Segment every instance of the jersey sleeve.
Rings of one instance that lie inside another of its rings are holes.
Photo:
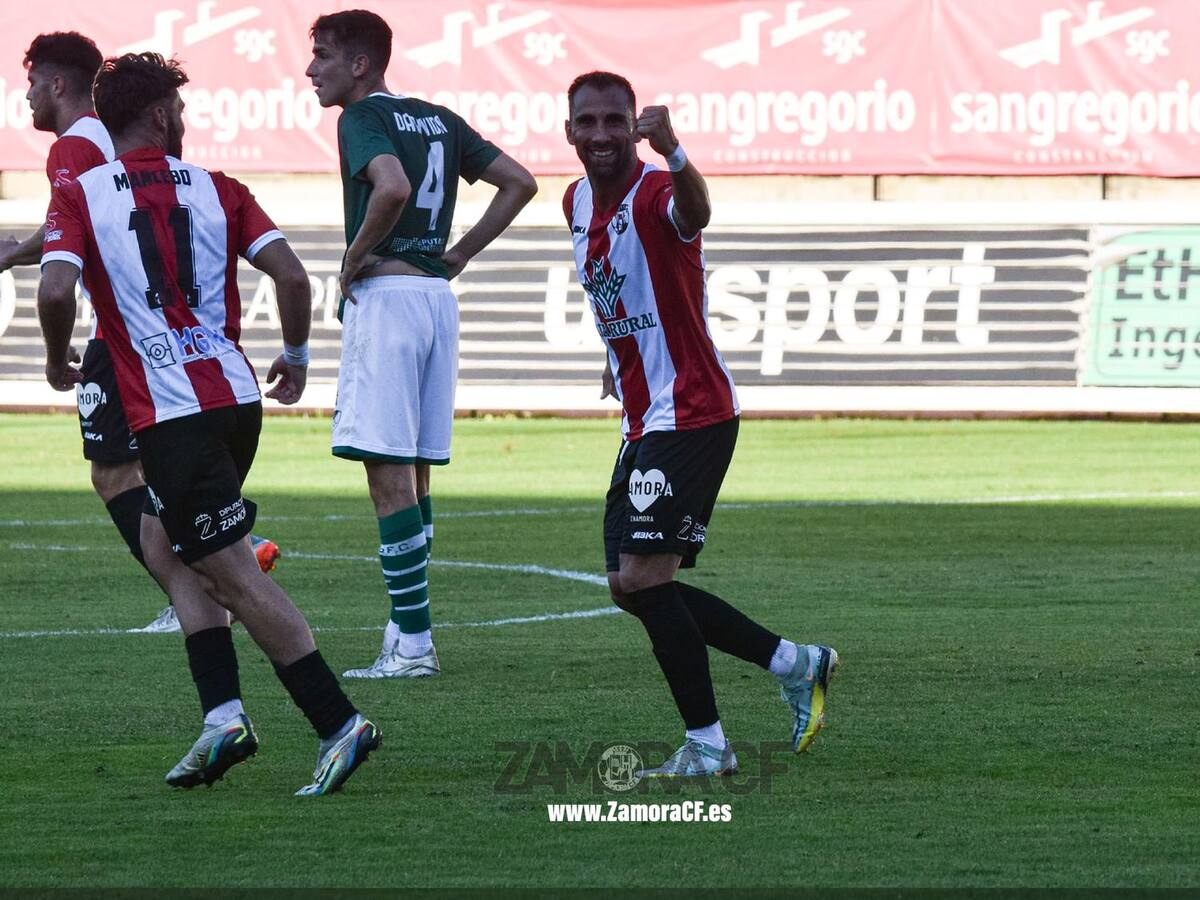
[[[262,248],[273,241],[285,239],[284,235],[258,203],[248,188],[236,179],[214,172],[213,177],[239,254],[251,262]]]
[[[47,156],[46,173],[52,189],[61,187],[77,180],[80,175],[94,167],[106,163],[103,153],[97,145],[83,137],[69,136],[60,138],[53,143]]]
[[[365,168],[376,157],[385,154],[400,157],[385,124],[377,111],[369,104],[355,104],[344,111],[338,121],[338,136],[341,153],[351,177],[366,180]]]
[[[573,226],[574,208],[574,200],[578,182],[572,182],[567,188],[564,194],[562,204],[563,212],[569,229]]]
[[[674,204],[673,185],[669,172],[655,171],[646,175],[646,187],[649,195],[646,201],[647,210],[664,230],[686,243],[693,243],[699,236],[701,232],[688,236],[681,233],[673,218]]]
[[[455,125],[457,129],[461,156],[460,161],[460,174],[469,183],[474,184],[487,168],[502,152],[497,146],[484,138],[462,118],[454,114]]]
[[[41,265],[54,261],[63,261],[72,263],[82,271],[86,254],[86,227],[82,188],[75,184],[70,184],[53,191],[46,217]]]

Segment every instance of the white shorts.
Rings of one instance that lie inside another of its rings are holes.
[[[332,454],[346,459],[410,463],[445,464],[449,462],[457,369],[459,320],[457,300],[445,280],[433,277],[403,275],[368,278],[354,282],[356,302],[344,304],[342,347],[332,437]]]

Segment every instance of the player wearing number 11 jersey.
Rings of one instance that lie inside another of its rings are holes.
[[[236,274],[239,254],[274,280],[285,347],[268,372],[268,382],[280,381],[268,394],[284,403],[296,403],[305,387],[312,302],[307,274],[285,240],[248,191],[235,180],[182,161],[183,102],[178,89],[188,78],[178,65],[150,52],[106,60],[95,78],[95,110],[113,138],[117,159],[83,174],[52,196],[45,239],[37,307],[46,342],[46,378],[54,388],[67,391],[80,375],[70,364],[69,340],[75,315],[75,286],[81,272],[110,347],[120,389],[152,501],[143,518],[140,537],[147,561],[170,595],[186,638],[185,646],[204,715],[201,737],[165,778],[174,787],[208,784],[257,751],[257,740],[243,708],[229,613],[234,613],[275,666],[277,674],[320,738],[317,770],[301,795],[335,792],[380,741],[378,729],[356,711],[318,651],[306,621],[282,589],[260,570],[248,539],[257,508],[240,493],[257,449],[263,411],[255,373],[239,345],[241,310]]]
[[[319,17],[312,26],[313,58],[307,71],[322,106],[343,108],[338,125],[347,248],[341,273],[343,339],[332,441],[335,456],[363,462],[380,530],[379,555],[388,592],[390,613],[380,654],[371,666],[346,672],[347,677],[388,678],[436,675],[441,669],[431,639],[427,563],[432,531],[429,467],[449,463],[457,363],[458,309],[447,280],[460,274],[467,262],[501,233],[537,191],[533,176],[445,107],[391,93],[383,80],[391,52],[392,31],[380,16],[364,10],[349,10]],[[472,183],[480,179],[499,188],[483,216],[452,248],[447,246],[460,176]]]

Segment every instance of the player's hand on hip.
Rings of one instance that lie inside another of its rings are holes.
[[[45,370],[46,381],[57,391],[69,391],[77,384],[82,383],[82,376],[80,370],[70,364],[80,362],[80,357],[77,351],[72,346],[68,351],[67,358],[59,361],[52,361],[47,359]]]
[[[287,364],[282,354],[272,363],[267,375],[267,384],[274,384],[277,378],[279,382],[270,390],[264,395],[285,405],[290,405],[298,402],[306,386],[307,372],[307,367]]]
[[[667,106],[648,106],[643,109],[635,123],[636,140],[646,139],[654,151],[665,157],[673,152],[679,145],[671,124]]]
[[[447,269],[447,278],[452,280],[460,274],[464,270],[468,260],[457,253],[454,248],[449,248],[443,255],[442,259]]]
[[[358,258],[347,254],[339,278],[339,284],[342,296],[352,303],[357,304],[357,300],[351,289],[351,285],[360,274],[371,265],[367,257]]]

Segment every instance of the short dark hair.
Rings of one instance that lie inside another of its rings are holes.
[[[335,43],[346,52],[352,55],[362,54],[368,58],[373,69],[381,73],[385,72],[390,61],[392,46],[392,30],[385,20],[374,12],[360,9],[353,9],[320,16],[313,22],[309,32],[310,39],[320,31],[330,35]]]
[[[95,43],[89,38],[77,32],[72,31],[40,34],[34,38],[25,53],[23,64],[27,70],[35,66],[48,66],[59,70],[67,80],[71,91],[75,93],[90,93],[94,78],[101,65],[103,58]]]
[[[630,109],[636,116],[636,96],[631,84],[625,77],[611,72],[603,71],[592,71],[578,76],[573,81],[568,89],[568,100],[569,108],[573,107],[574,97],[579,90],[584,87],[590,87],[599,90],[611,87],[621,88],[628,96]]]
[[[97,115],[109,131],[119,133],[135,121],[148,107],[166,99],[189,79],[176,59],[166,60],[161,54],[149,52],[105,59],[95,79],[94,98]]]

